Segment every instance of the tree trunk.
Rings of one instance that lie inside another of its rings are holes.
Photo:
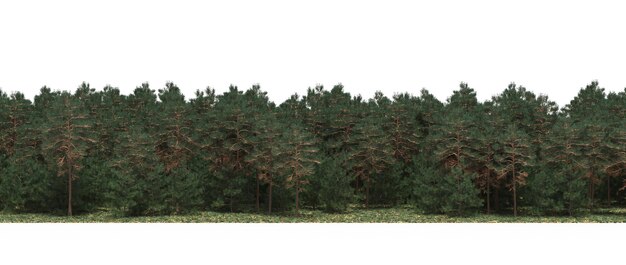
[[[256,182],[256,209],[257,213],[260,212],[260,185],[258,176],[257,175]]]
[[[487,176],[487,208],[487,214],[490,214],[491,211],[490,206],[490,171]]]
[[[516,184],[514,180],[513,185],[513,202],[514,212],[514,216],[517,216],[517,210],[516,193]]]
[[[610,192],[611,194],[610,180],[610,176],[607,176],[607,204],[610,208],[611,204],[611,199]]]
[[[369,176],[366,180],[366,209],[369,208],[369,193],[370,183],[370,179]]]
[[[296,216],[299,216],[299,181],[297,181],[296,184]]]
[[[589,198],[589,207],[592,212],[594,208],[594,184],[593,182],[594,178],[594,173],[592,169],[590,176],[589,177],[589,183],[588,188],[589,188],[588,192]]]
[[[513,182],[513,202],[514,212],[514,216],[517,216],[517,211],[516,192],[516,179],[515,162],[515,157],[514,155],[512,160],[513,164],[512,166]]]
[[[68,172],[68,206],[67,210],[68,216],[72,216],[72,164],[70,163],[68,163],[69,167]]]
[[[494,194],[494,211],[497,213],[499,210],[499,191],[497,188],[496,191]]]
[[[268,214],[271,215],[272,211],[272,188],[273,184],[271,180],[269,183],[268,190]]]

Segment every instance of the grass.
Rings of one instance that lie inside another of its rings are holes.
[[[331,214],[309,209],[301,210],[300,216],[296,216],[291,213],[283,213],[271,215],[252,213],[222,213],[206,211],[182,215],[166,216],[132,217],[124,217],[113,211],[104,210],[94,213],[77,215],[72,217],[43,214],[19,214],[4,212],[0,212],[0,222],[5,223],[621,223],[626,222],[626,208],[615,208],[599,209],[592,213],[583,213],[577,216],[543,216],[523,215],[516,217],[509,215],[493,215],[481,214],[465,217],[454,217],[443,215],[436,215],[424,214],[409,206],[402,207],[370,209],[352,208],[346,213],[340,214]]]

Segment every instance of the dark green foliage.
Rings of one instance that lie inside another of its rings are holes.
[[[353,190],[350,184],[352,180],[345,169],[345,158],[339,156],[336,158],[326,158],[316,167],[315,178],[319,183],[320,187],[316,194],[318,197],[320,202],[324,207],[325,211],[330,212],[345,212],[348,206],[352,201],[353,197]]]
[[[538,173],[529,178],[528,185],[531,190],[531,194],[534,201],[531,203],[544,213],[553,215],[565,213],[572,215],[585,204],[585,182],[581,177],[577,177],[581,174],[570,167],[572,166],[563,165],[551,171],[548,166]]]
[[[444,176],[436,166],[425,158],[425,156],[420,156],[414,159],[411,175],[413,182],[413,196],[415,205],[420,209],[428,213],[441,213],[445,204],[443,203],[442,198],[447,195],[445,190],[443,188],[445,185]]]
[[[389,136],[382,129],[380,125],[380,113],[376,104],[370,101],[369,107],[369,119],[364,119],[355,126],[353,135],[350,142],[353,147],[348,157],[351,170],[351,174],[355,177],[356,188],[364,193],[365,207],[369,207],[370,193],[371,189],[375,184],[376,178],[380,175],[393,164],[392,153]]]
[[[52,211],[50,201],[54,199],[53,183],[57,179],[53,172],[49,170],[45,164],[35,158],[24,156],[18,152],[15,156],[20,158],[13,158],[9,160],[0,173],[0,198],[6,210],[17,212],[47,212]]]
[[[316,156],[318,151],[315,147],[315,137],[297,124],[287,126],[279,139],[280,151],[277,155],[277,167],[280,177],[286,188],[294,190],[295,196],[295,208],[296,214],[299,214],[300,202],[299,194],[305,190],[310,178],[313,176],[316,164],[320,163]]]
[[[417,96],[405,93],[388,98],[378,91],[370,100],[346,92],[341,83],[326,91],[321,85],[308,90],[305,96],[294,95],[277,107],[257,84],[244,91],[232,86],[220,96],[211,88],[196,92],[194,99],[186,99],[179,87],[170,82],[156,92],[146,82],[127,96],[109,85],[100,92],[83,82],[73,93],[56,91],[43,87],[32,103],[20,93],[7,94],[0,91],[0,208],[15,212],[89,213],[112,207],[124,215],[150,215],[183,214],[206,210],[253,212],[309,211],[319,208],[329,212],[346,212],[352,204],[381,207],[411,204],[426,212],[459,216],[473,214],[484,206],[487,213],[517,211],[555,215],[583,213],[583,207],[625,205],[624,184],[626,169],[626,91],[607,94],[594,80],[561,110],[544,95],[537,95],[513,83],[489,101],[479,102],[475,91],[464,83],[443,103],[425,89]]]
[[[428,162],[424,157],[419,157],[414,160],[414,165],[421,165],[413,168],[412,175],[415,181],[413,193],[417,207],[428,213],[445,213],[451,215],[464,215],[470,213],[483,205],[479,196],[480,190],[475,186],[474,181],[476,178],[476,174],[463,172],[460,168],[455,167],[450,170],[442,170],[437,168],[432,162]]]
[[[475,186],[474,182],[477,177],[475,173],[464,172],[456,166],[444,176],[443,190],[446,194],[442,208],[443,212],[452,215],[458,215],[456,216],[464,215],[476,210],[482,206],[482,201],[479,196],[480,190]]]

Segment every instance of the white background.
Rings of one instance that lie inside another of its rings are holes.
[[[477,90],[482,101],[500,92],[513,81],[537,93],[545,93],[562,106],[574,97],[580,88],[596,79],[609,91],[622,91],[626,85],[626,17],[619,1],[323,1],[51,1],[0,1],[0,88],[7,92],[20,91],[31,99],[42,86],[73,90],[84,80],[99,89],[108,84],[119,87],[126,95],[143,82],[149,82],[154,89],[162,87],[166,81],[175,81],[189,98],[196,89],[212,86],[222,93],[230,83],[245,89],[258,82],[276,103],[319,83],[329,88],[341,81],[349,92],[370,98],[377,89],[390,96],[395,92],[417,93],[424,87],[444,101],[462,80]],[[4,265],[28,262],[70,264],[203,264],[246,263],[322,264],[382,264],[415,263],[440,264],[453,262],[491,264],[540,264],[599,263],[622,260],[624,225],[462,225],[441,224],[419,225],[237,225],[206,224],[202,225],[101,225],[0,224],[0,248]]]
[[[464,81],[477,90],[479,99],[484,100],[502,91],[512,81],[537,93],[545,93],[562,106],[570,101],[582,87],[596,79],[609,91],[622,91],[626,85],[626,42],[624,9],[618,1],[483,1],[367,1],[316,0],[312,1],[157,1],[110,0],[106,1],[0,1],[0,87],[5,91],[22,91],[31,99],[44,84],[56,89],[74,90],[84,80],[99,89],[108,84],[118,87],[127,94],[143,82],[149,82],[154,89],[163,87],[167,80],[177,83],[189,98],[195,90],[210,86],[223,93],[231,83],[245,89],[258,82],[275,103],[280,103],[294,93],[304,94],[307,88],[322,84],[329,88],[341,81],[349,92],[369,98],[379,89],[389,96],[396,92],[418,93],[424,87],[443,101]]]

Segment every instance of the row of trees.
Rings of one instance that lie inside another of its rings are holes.
[[[108,86],[99,92],[84,83],[73,93],[43,87],[32,103],[20,93],[0,93],[0,204],[7,210],[19,212],[84,212],[113,207],[129,215],[176,214],[192,210],[247,211],[299,210],[303,206],[323,209],[330,212],[343,212],[351,203],[367,207],[412,204],[427,212],[459,215],[480,211],[518,214],[521,206],[548,214],[574,214],[579,210],[624,203],[623,181],[626,176],[626,91],[608,94],[593,81],[562,109],[543,95],[538,96],[512,83],[500,94],[485,102],[479,102],[473,89],[463,82],[446,102],[441,102],[424,89],[418,97],[405,93],[388,98],[378,91],[370,100],[350,95],[339,84],[328,91],[321,86],[308,89],[306,96],[294,95],[279,106],[272,103],[258,85],[243,91],[234,86],[219,96],[210,88],[198,92],[188,101],[174,83],[168,83],[156,92],[145,82],[129,95],[122,95],[118,89]]]

